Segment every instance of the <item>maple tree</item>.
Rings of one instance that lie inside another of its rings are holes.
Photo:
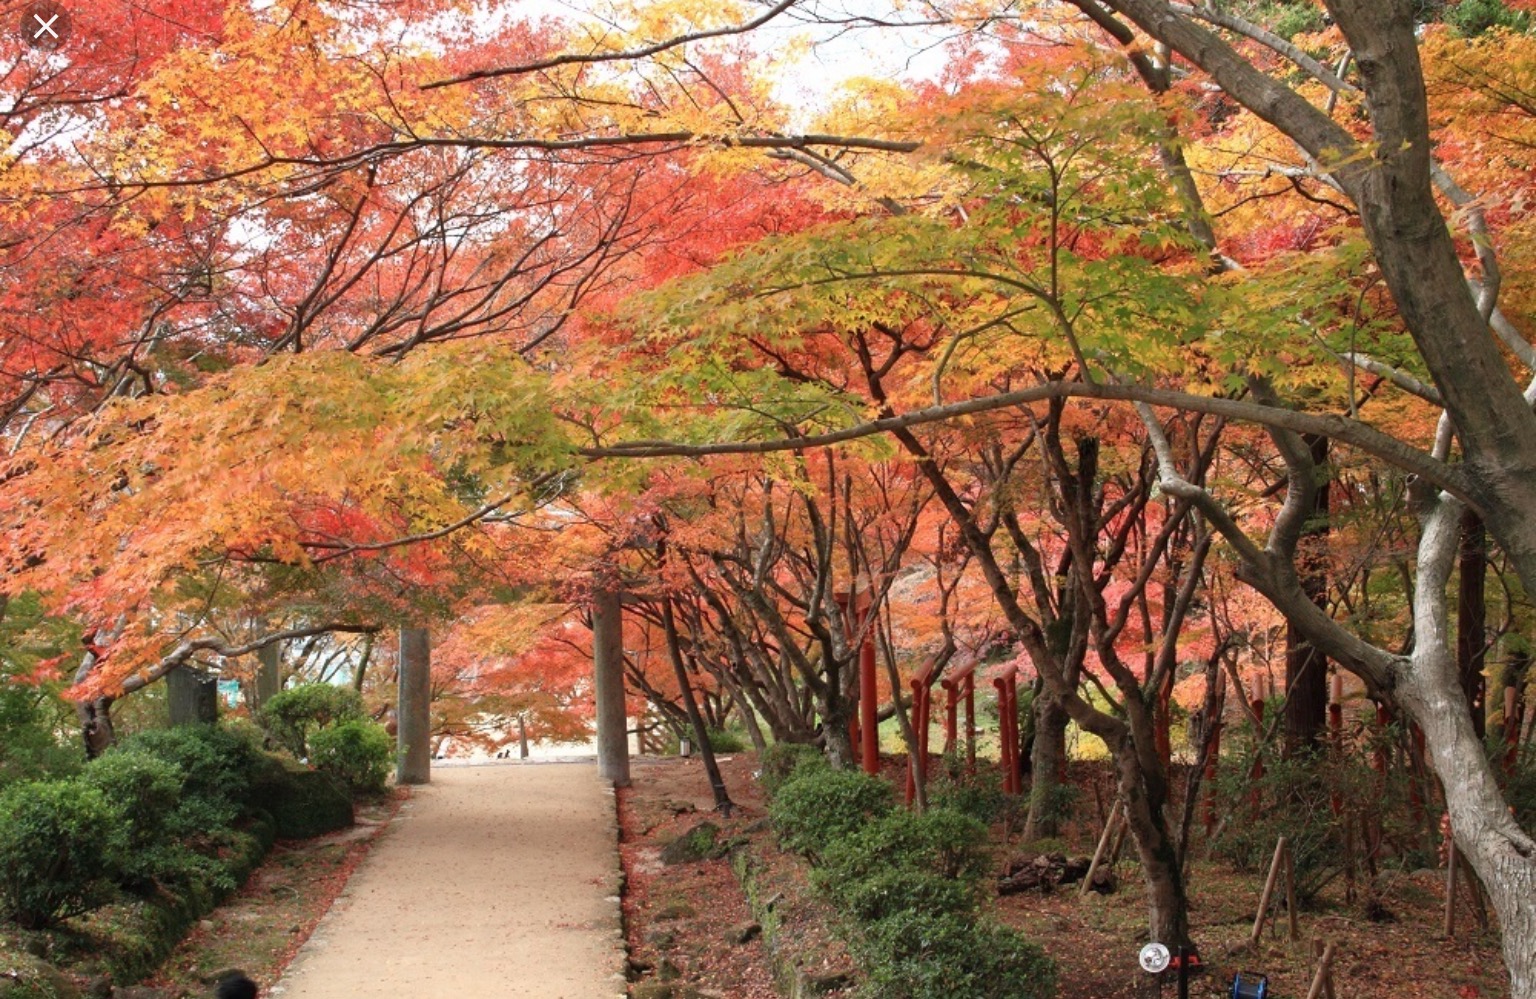
[[[582,605],[595,579],[624,584],[629,677],[682,733],[739,714],[755,742],[820,739],[836,763],[849,764],[856,650],[872,638],[886,667],[881,698],[914,748],[914,724],[899,694],[921,662],[1005,645],[1035,679],[1031,832],[1044,833],[1068,719],[1109,744],[1149,885],[1155,938],[1187,940],[1181,867],[1190,827],[1168,821],[1170,706],[1180,695],[1214,718],[1223,676],[1286,646],[1293,749],[1316,741],[1324,655],[1423,729],[1456,834],[1498,909],[1515,996],[1536,990],[1536,844],[1508,815],[1476,729],[1480,669],[1536,580],[1530,272],[1531,37],[1520,4],[1462,3],[1428,26],[1407,0],[1185,5],[1157,0],[928,4],[922,21],[956,33],[941,80],[853,84],[813,122],[779,96],[749,33],[772,22],[830,16],[809,0],[754,7],[619,3],[603,22],[502,20],[472,31],[434,2],[328,5],[288,0],[143,9],[116,21],[83,4],[68,57],[13,51],[0,196],[0,416],[6,593],[87,630],[75,693],[104,715],[114,698],[201,654],[235,655],[282,639],[465,613],[438,666],[444,723],[461,732],[492,716],[553,734],[580,729],[583,645],[548,605]],[[838,31],[900,31],[902,17],[843,15]],[[1241,603],[1235,579],[1261,591],[1285,621]],[[866,618],[837,606],[855,588],[873,595]],[[1507,621],[1482,634],[1492,591]],[[653,467],[611,458],[685,458]]]

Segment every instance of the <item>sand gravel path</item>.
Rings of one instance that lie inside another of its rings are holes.
[[[614,798],[591,762],[434,767],[431,784],[417,788],[270,995],[299,999],[514,997],[533,999],[607,999],[624,994],[622,941],[619,934],[618,869]]]

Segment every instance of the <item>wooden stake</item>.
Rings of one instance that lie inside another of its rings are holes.
[[[1336,999],[1330,968],[1327,973],[1324,983],[1324,991],[1325,999]],[[1321,939],[1313,939],[1313,950],[1314,958],[1321,961],[1325,950],[1324,945]]]
[[[1123,811],[1108,855],[1107,864],[1110,868],[1116,867],[1120,860],[1129,829],[1129,815]]]
[[[1093,877],[1102,860],[1112,833],[1116,827],[1122,802],[1117,798],[1112,804],[1111,809],[1088,870],[1085,875],[1079,892],[1079,896],[1085,896],[1090,888]]]
[[[1280,836],[1278,841],[1259,904],[1249,943],[1256,947],[1260,938],[1264,922],[1267,916],[1285,852],[1287,842],[1286,837]]]
[[[1459,865],[1457,848],[1454,838],[1449,840],[1446,879],[1443,934],[1446,938],[1453,938],[1455,933],[1455,916],[1457,885],[1457,876]]]
[[[1318,999],[1326,993],[1331,996],[1331,964],[1335,950],[1335,943],[1329,942],[1324,949],[1306,999]]]
[[[1289,939],[1293,944],[1300,940],[1294,866],[1294,852],[1287,843],[1286,858],[1286,901],[1288,913],[1289,933]]]

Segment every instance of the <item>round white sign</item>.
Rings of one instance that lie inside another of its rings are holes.
[[[1140,951],[1138,960],[1142,969],[1149,973],[1160,973],[1169,967],[1171,957],[1169,949],[1161,943],[1153,942],[1144,946]]]

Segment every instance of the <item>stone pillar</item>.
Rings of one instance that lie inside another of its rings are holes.
[[[253,702],[251,706],[253,714],[258,712],[281,690],[281,643],[275,642],[258,649],[258,664],[253,683]]]
[[[396,781],[400,784],[424,784],[430,782],[430,648],[428,631],[423,628],[402,628],[400,632],[399,653],[397,761]]]
[[[627,787],[630,781],[622,650],[622,613],[619,595],[615,590],[599,589],[594,592],[592,612],[598,761],[600,778],[611,781],[616,787]]]
[[[202,670],[181,665],[166,675],[168,704],[171,724],[175,726],[195,724],[215,724],[218,718],[217,681],[213,675]]]

